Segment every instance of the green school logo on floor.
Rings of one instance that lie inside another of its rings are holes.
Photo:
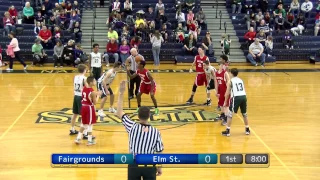
[[[204,122],[213,122],[217,114],[214,112],[213,107],[198,106],[176,105],[178,106],[173,106],[159,107],[160,111],[160,115],[156,116],[151,113],[150,119],[150,123],[155,126],[172,125],[178,125],[187,123]],[[62,108],[64,109],[53,111],[48,111],[40,112],[36,121],[36,123],[70,123],[72,115],[72,108]],[[105,111],[106,117],[102,118],[97,115],[97,125],[121,125],[121,121],[115,114]],[[138,117],[135,113],[137,109],[125,109],[124,111],[128,114],[131,119],[138,122]],[[78,117],[77,122],[81,123],[81,117]],[[150,111],[153,112],[153,110]]]

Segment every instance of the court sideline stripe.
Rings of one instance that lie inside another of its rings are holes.
[[[293,179],[299,180],[299,179],[288,167],[275,153],[264,141],[260,138],[254,130],[250,127],[250,130],[256,137],[268,150],[280,163],[289,173],[290,174],[295,178]],[[241,119],[241,120],[244,124],[244,121],[241,116],[237,114],[238,118]]]
[[[29,108],[40,95],[46,87],[46,85],[55,77],[55,73],[45,84],[37,94],[30,102],[22,112],[15,120],[6,130],[2,135],[1,133],[0,140],[1,141],[5,136],[14,126],[21,118]]]

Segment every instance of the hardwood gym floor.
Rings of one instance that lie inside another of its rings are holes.
[[[170,122],[162,122],[158,119],[168,120],[166,115],[162,115],[153,119],[152,124],[156,125],[161,131],[166,153],[269,153],[271,158],[270,168],[223,168],[163,169],[163,174],[158,180],[210,180],[214,179],[223,180],[287,180],[291,179],[312,180],[319,179],[320,161],[320,109],[320,71],[312,65],[306,64],[278,64],[273,66],[267,66],[265,72],[254,71],[262,67],[236,66],[240,69],[253,69],[246,72],[240,72],[239,77],[244,80],[248,98],[248,113],[252,133],[249,137],[244,135],[244,126],[239,113],[235,116],[231,130],[231,137],[221,137],[220,132],[225,129],[220,123],[207,120],[216,116],[215,106],[217,101],[213,95],[213,107],[198,106],[194,107],[187,107],[183,105],[189,97],[195,74],[183,73],[154,73],[153,75],[157,83],[157,92],[156,96],[162,113],[176,113],[174,109],[183,106],[185,110],[180,110],[178,117]],[[84,179],[96,180],[100,179],[121,180],[126,179],[126,168],[84,168],[74,169],[50,168],[51,153],[128,153],[128,139],[124,129],[117,119],[105,121],[96,125],[94,132],[97,142],[96,146],[88,147],[84,145],[76,146],[74,142],[74,136],[70,137],[69,132],[70,108],[72,108],[73,92],[73,73],[47,73],[0,73],[0,107],[1,113],[0,136],[0,179],[7,180],[51,180],[56,179],[79,180]],[[198,88],[195,98],[195,103],[200,104],[206,100],[204,88]],[[124,73],[120,73],[113,84],[112,88],[117,96],[119,81],[127,78]],[[190,66],[161,65],[161,69],[188,69]],[[143,105],[151,105],[150,97],[143,95]],[[38,68],[32,67],[27,71],[39,69],[53,69],[50,67]],[[288,69],[287,71],[269,72],[273,69]],[[136,108],[135,98],[131,102],[131,108]],[[196,117],[192,116],[189,111],[195,112]],[[15,68],[21,68],[20,64],[15,64]],[[181,122],[185,119],[189,119],[189,123]],[[109,100],[104,108],[108,108]],[[154,69],[150,64],[147,68]],[[299,69],[294,72],[289,69]],[[129,106],[127,101],[124,106]]]

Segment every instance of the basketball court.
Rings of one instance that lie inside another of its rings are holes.
[[[184,105],[190,95],[195,73],[187,73],[189,66],[161,65],[160,72],[150,65],[145,67],[153,70],[153,76],[157,84],[156,96],[160,111],[160,116],[152,116],[150,123],[161,130],[165,149],[163,153],[270,153],[270,168],[195,168],[163,169],[163,174],[158,180],[219,180],[292,180],[314,180],[319,179],[320,163],[320,108],[320,69],[312,65],[306,64],[278,64],[273,66],[267,66],[263,71],[261,67],[233,66],[241,70],[238,76],[244,80],[248,101],[248,113],[251,130],[251,136],[245,136],[243,122],[240,114],[234,116],[230,137],[222,137],[220,132],[226,128],[213,120],[217,113],[216,108],[217,100],[212,93],[213,105],[209,107],[200,105],[206,101],[205,91],[203,87],[198,88],[194,100],[196,104],[190,106]],[[70,123],[72,112],[73,90],[73,77],[72,68],[68,71],[59,71],[50,67],[41,68],[31,67],[25,72],[16,70],[7,74],[3,68],[0,74],[0,105],[1,113],[0,136],[0,180],[56,180],[60,179],[75,180],[87,179],[125,180],[127,175],[127,168],[51,168],[51,153],[128,153],[128,136],[119,119],[105,111],[108,116],[103,121],[99,118],[93,132],[98,143],[94,146],[88,147],[84,144],[77,146],[74,142],[75,136],[69,136]],[[126,79],[126,73],[119,73],[111,86],[116,95],[115,106],[117,102],[118,88],[120,81]],[[151,98],[143,94],[142,105],[152,106]],[[127,112],[133,112],[136,108],[136,98],[130,101],[131,107]],[[108,99],[105,108],[110,108]],[[124,106],[128,108],[128,99]],[[15,64],[15,69],[21,66]]]

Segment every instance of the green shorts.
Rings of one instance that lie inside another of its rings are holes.
[[[82,103],[81,105],[82,97],[80,96],[74,96],[73,105],[73,114],[77,114],[80,115],[81,113],[81,109]]]
[[[236,113],[238,112],[239,106],[242,114],[246,114],[247,112],[247,100],[246,96],[237,96],[232,98],[231,99],[231,100],[229,108],[231,112]]]
[[[101,68],[93,67],[91,68],[91,72],[94,78],[97,80],[101,77],[101,71],[102,69]]]

